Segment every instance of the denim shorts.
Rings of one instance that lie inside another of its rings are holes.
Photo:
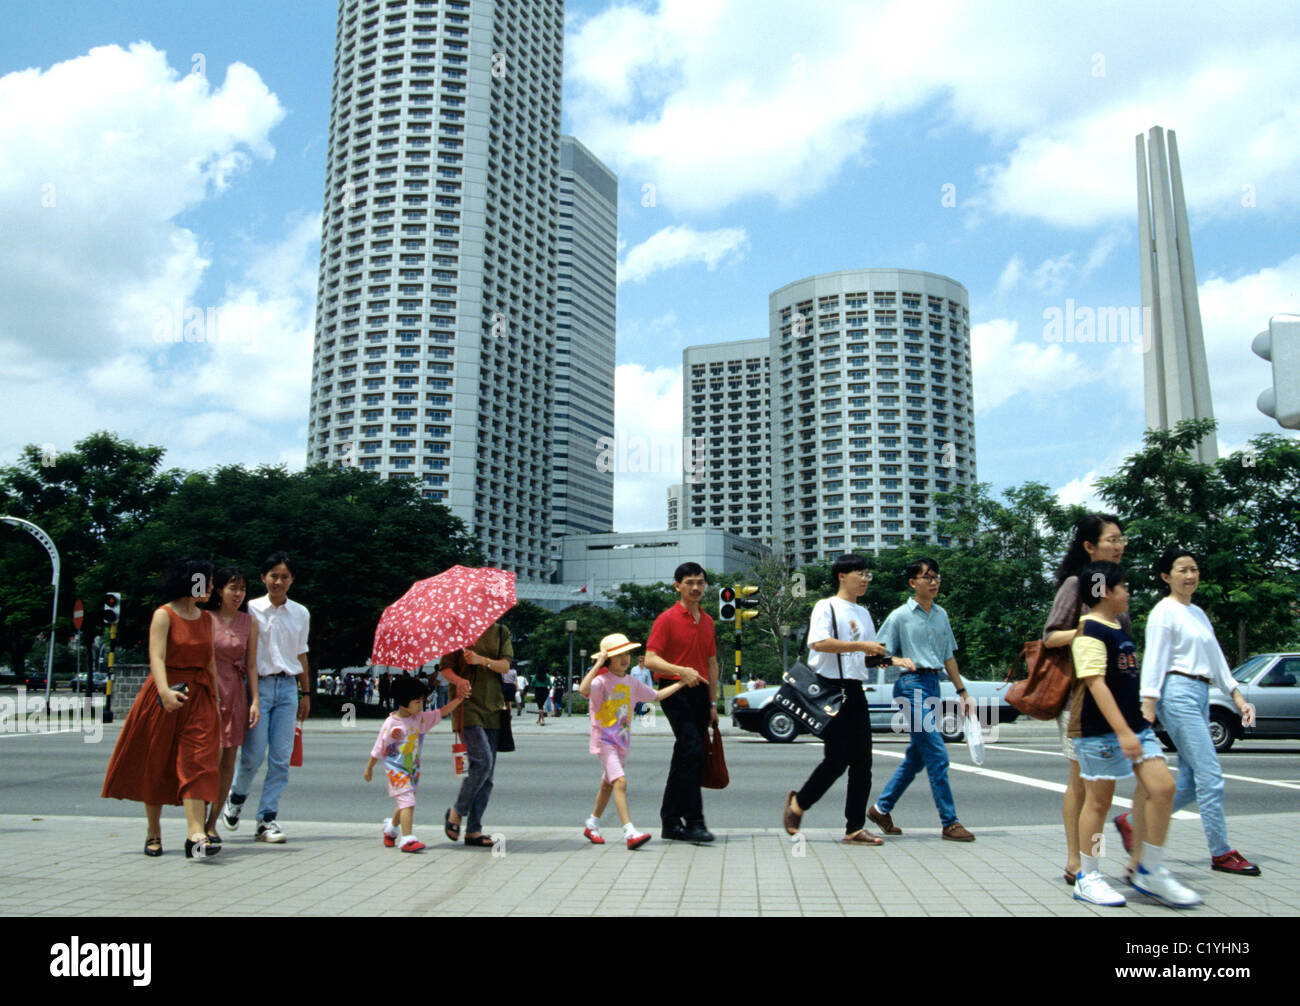
[[[1114,780],[1130,778],[1133,774],[1132,763],[1123,754],[1116,734],[1112,732],[1103,735],[1074,738],[1074,749],[1080,768],[1080,775],[1087,780]],[[1154,758],[1164,759],[1163,749],[1152,728],[1148,726],[1136,734],[1143,750],[1138,762]]]

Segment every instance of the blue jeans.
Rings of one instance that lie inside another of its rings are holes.
[[[274,820],[278,812],[278,803],[288,781],[298,706],[298,678],[288,675],[274,675],[259,678],[259,696],[261,716],[257,724],[247,730],[231,788],[230,799],[233,804],[242,805],[251,789],[254,777],[266,757],[268,764],[257,814],[258,821]]]
[[[469,762],[468,774],[461,786],[454,808],[465,822],[464,835],[482,833],[482,818],[487,806],[493,787],[493,778],[499,734],[498,729],[487,729],[481,726],[466,726],[462,733]]]
[[[948,780],[949,761],[944,742],[937,723],[939,680],[938,674],[918,674],[909,672],[901,675],[893,689],[893,697],[906,703],[902,706],[909,731],[909,744],[903,761],[888,782],[875,805],[883,814],[889,814],[923,766],[928,775],[932,795],[943,827],[958,822],[954,799]],[[922,729],[912,729],[919,725]]]
[[[1173,810],[1177,811],[1196,801],[1212,857],[1230,851],[1224,812],[1224,781],[1220,763],[1209,733],[1209,684],[1178,675],[1167,675],[1164,681],[1162,696],[1157,705],[1158,718],[1178,751],[1178,771]]]

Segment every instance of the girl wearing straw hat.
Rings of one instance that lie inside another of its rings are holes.
[[[612,794],[624,831],[627,847],[634,850],[651,839],[650,833],[637,832],[631,820],[626,796],[627,787],[624,769],[630,744],[630,726],[632,710],[637,703],[661,700],[685,686],[681,681],[657,690],[629,674],[630,652],[641,647],[619,632],[602,638],[599,650],[593,656],[593,665],[580,684],[580,692],[589,699],[591,725],[589,751],[599,757],[604,770],[592,815],[585,821],[584,836],[594,844],[605,844],[599,832],[599,821]]]

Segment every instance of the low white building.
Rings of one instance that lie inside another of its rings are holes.
[[[559,584],[516,583],[517,597],[554,611],[576,604],[589,603],[612,605],[604,593],[626,583],[645,585],[671,583],[677,566],[691,560],[716,573],[739,573],[768,555],[771,551],[762,544],[717,528],[692,528],[672,531],[649,531],[564,536]]]

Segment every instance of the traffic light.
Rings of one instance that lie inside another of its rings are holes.
[[[1262,392],[1258,397],[1257,406],[1261,412],[1275,419],[1283,428],[1300,429],[1300,317],[1292,315],[1276,315],[1270,319],[1268,330],[1258,334],[1252,342],[1252,350],[1259,356],[1272,362],[1273,387]]]
[[[758,613],[756,609],[759,604],[758,599],[749,597],[758,592],[759,588],[755,586],[738,586],[737,591],[740,596],[736,602],[737,609],[751,609],[749,610],[739,610],[737,618],[742,625],[744,621],[757,617]]]
[[[736,590],[731,587],[723,587],[718,590],[719,613],[719,619],[725,621],[734,621],[736,614]]]
[[[120,610],[121,597],[120,592],[110,592],[105,594],[104,598],[103,615],[103,624],[108,625],[113,625],[119,622],[120,616]]]

